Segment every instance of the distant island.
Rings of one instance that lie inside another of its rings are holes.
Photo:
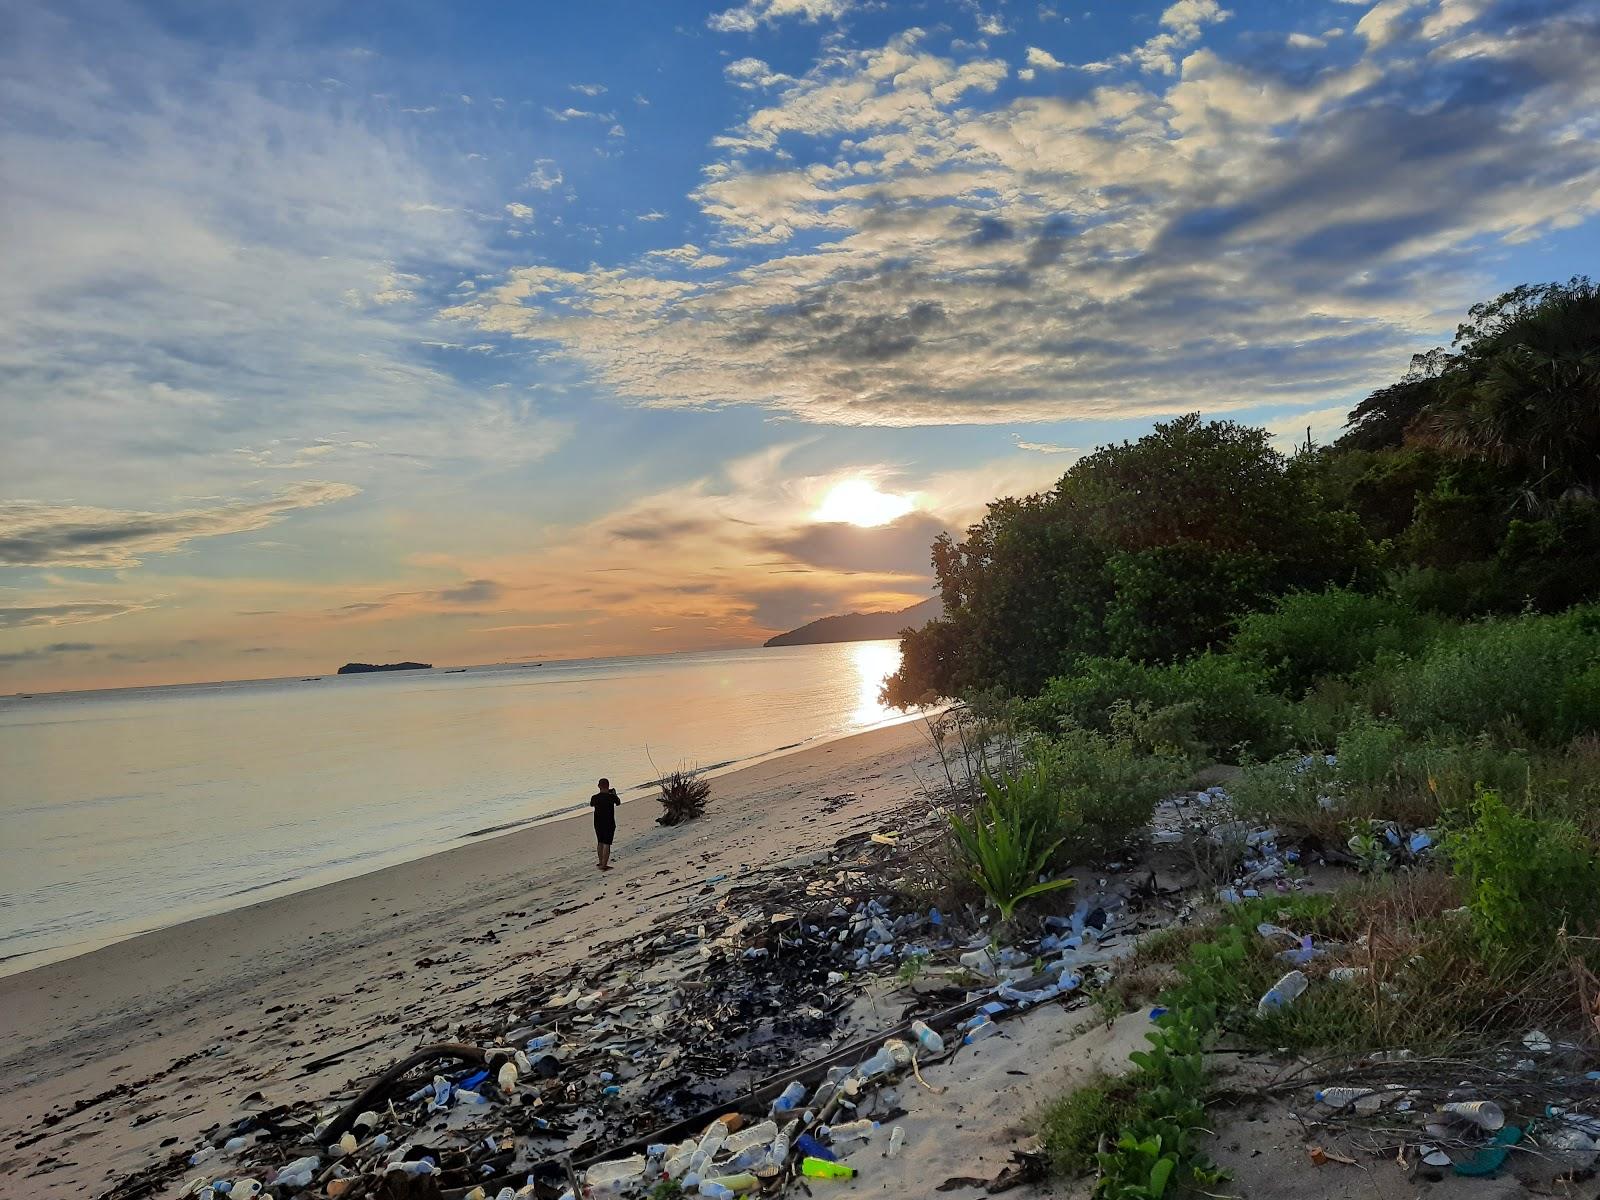
[[[432,664],[406,661],[398,663],[386,664],[348,663],[338,669],[338,675],[393,671],[426,670],[432,669]]]
[[[895,638],[907,627],[917,628],[942,616],[942,602],[936,597],[903,610],[891,612],[854,613],[824,617],[788,632],[777,635],[763,643],[767,648]]]

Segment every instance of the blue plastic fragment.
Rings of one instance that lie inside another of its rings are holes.
[[[1165,1006],[1154,1006],[1150,1011],[1149,1018],[1152,1022],[1157,1021],[1162,1017],[1167,1014],[1168,1010]]]

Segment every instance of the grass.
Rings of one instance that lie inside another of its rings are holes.
[[[663,810],[656,823],[666,826],[675,826],[703,815],[710,793],[710,784],[693,771],[678,769],[661,778],[658,784],[658,800]]]
[[[1115,1140],[1122,1126],[1133,1117],[1136,1107],[1135,1085],[1130,1079],[1099,1075],[1083,1086],[1057,1100],[1047,1108],[1040,1121],[1040,1134],[1046,1156],[1053,1171],[1059,1175],[1076,1176],[1086,1174],[1096,1166],[1102,1140]]]

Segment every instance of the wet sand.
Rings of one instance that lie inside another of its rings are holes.
[[[645,799],[621,807],[613,872],[596,872],[590,819],[582,815],[464,844],[427,858],[156,932],[0,980],[0,1195],[95,1195],[239,1111],[253,1092],[324,1096],[416,1048],[399,1024],[427,1018],[442,1036],[463,1010],[537,969],[581,959],[589,945],[641,930],[687,885],[802,855],[850,833],[878,828],[878,815],[906,801],[936,771],[920,722],[868,732],[754,765],[717,778],[706,818],[675,830],[654,825],[659,806]]]

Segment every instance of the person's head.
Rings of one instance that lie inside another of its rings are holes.
[[[610,781],[606,778],[602,778],[598,780],[598,787],[601,792],[610,790]]]

